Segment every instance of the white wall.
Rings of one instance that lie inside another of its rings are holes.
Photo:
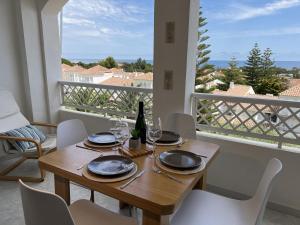
[[[59,112],[59,122],[72,119],[80,119],[85,125],[89,134],[93,133],[102,132],[108,131],[111,128],[112,124],[110,120],[106,118],[93,114],[68,110],[61,109]]]
[[[2,88],[11,91],[15,97],[23,113],[27,113],[25,94],[24,87],[23,74],[22,67],[20,67],[21,61],[19,48],[18,33],[16,17],[16,13],[14,1],[8,0],[2,0],[0,3],[0,88]]]
[[[57,81],[61,79],[61,70],[60,59],[61,55],[60,48],[60,41],[58,29],[58,21],[57,16],[59,11],[68,0],[2,0],[0,4],[0,66],[1,70],[0,75],[0,88],[4,88],[12,92],[20,105],[22,111],[29,120],[52,122],[56,122],[56,117],[60,104],[59,90]]]
[[[206,136],[201,135],[197,137],[202,140],[215,143],[221,145],[221,151],[209,169],[208,180],[208,184],[227,190],[243,194],[249,196],[253,195],[267,163],[269,159],[275,157],[281,160],[283,164],[283,170],[275,184],[270,199],[271,202],[281,206],[277,209],[286,210],[286,212],[300,215],[300,177],[299,173],[300,169],[300,148],[298,152],[286,151],[277,149],[267,144],[260,145],[256,142],[242,143],[231,138],[227,138],[227,140],[223,140],[212,135]]]

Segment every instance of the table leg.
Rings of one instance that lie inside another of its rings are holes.
[[[67,205],[70,205],[70,184],[69,180],[66,179],[60,176],[56,175],[54,175],[55,189],[55,193],[61,197],[66,201]]]
[[[206,190],[207,182],[207,171],[204,171],[203,175],[197,183],[194,188],[195,189]]]
[[[143,210],[143,212],[142,225],[162,225],[162,217],[159,215],[157,215],[145,210]]]
[[[119,209],[123,209],[129,206],[127,203],[120,201],[119,202]]]

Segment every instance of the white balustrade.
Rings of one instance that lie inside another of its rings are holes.
[[[208,131],[228,135],[234,135],[243,138],[251,138],[263,140],[269,140],[270,142],[277,143],[280,149],[283,143],[300,145],[300,102],[289,101],[285,100],[267,99],[248,97],[238,97],[210,94],[193,93],[192,97],[193,105],[192,113],[195,119],[197,129],[204,131]]]

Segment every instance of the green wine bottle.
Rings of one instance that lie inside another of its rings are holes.
[[[138,115],[136,120],[135,129],[139,131],[139,134],[141,139],[141,143],[144,144],[146,143],[146,124],[144,114],[144,104],[143,102],[139,102],[139,108]]]

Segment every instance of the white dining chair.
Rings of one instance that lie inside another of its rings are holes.
[[[117,214],[110,211],[87,200],[79,200],[73,203],[68,207],[65,202],[62,198],[54,194],[42,191],[36,190],[26,185],[19,179],[23,209],[25,220],[25,225],[137,225],[134,219]]]
[[[270,160],[266,168],[255,195],[250,200],[237,200],[228,198],[200,190],[194,190],[183,202],[179,209],[171,220],[171,225],[248,225],[260,225],[262,221],[267,202],[270,194],[274,179],[282,169],[282,162],[275,158]]]
[[[170,131],[176,132],[176,133],[180,134],[181,137],[191,139],[196,139],[196,130],[194,118],[191,115],[182,113],[173,113],[169,115],[167,121],[167,129]]]
[[[85,126],[81,120],[77,119],[73,119],[71,120],[67,120],[62,122],[58,124],[57,131],[57,149],[61,149],[67,147],[67,146],[76,144],[82,141],[89,136],[88,135],[88,134]]]
[[[71,120],[67,120],[62,122],[58,124],[57,129],[57,150],[63,149],[64,148],[68,146],[76,144],[82,141],[89,136],[88,135],[88,134],[85,126],[81,120],[77,119],[73,119]],[[91,190],[90,199],[90,201],[94,202],[94,192],[95,191]]]

